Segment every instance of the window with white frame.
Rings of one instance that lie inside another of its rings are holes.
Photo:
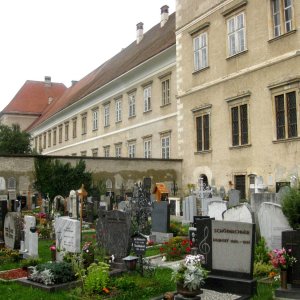
[[[39,135],[39,149],[41,152],[42,148],[42,135]]]
[[[48,147],[51,147],[51,130],[49,130],[48,133]]]
[[[105,146],[103,147],[104,151],[104,157],[110,157],[110,146]]]
[[[245,13],[243,12],[232,17],[227,20],[227,24],[228,44],[228,55],[231,56],[242,52],[246,50],[246,32],[245,17]]]
[[[134,93],[132,93],[128,95],[128,103],[129,113],[129,117],[131,117],[135,116],[136,112],[136,94]]]
[[[169,159],[170,157],[170,136],[169,134],[167,135],[162,135],[161,138],[161,155],[162,159]]]
[[[122,121],[122,99],[117,99],[115,102],[115,114],[116,122],[118,122]]]
[[[271,0],[272,17],[273,27],[273,37],[277,37],[285,33],[292,31],[294,26],[293,15],[293,0]]]
[[[53,130],[53,145],[55,146],[57,142],[57,131],[55,127]]]
[[[146,86],[148,87],[144,87],[143,96],[144,94],[144,112],[147,112],[151,110],[151,86]]]
[[[115,157],[121,157],[121,153],[122,145],[121,143],[117,144],[115,146]]]
[[[144,140],[144,158],[151,158],[152,143],[151,139],[148,139]]]
[[[59,143],[62,143],[63,129],[62,125],[59,125]]]
[[[110,104],[105,104],[104,107],[104,127],[106,127],[110,125]]]
[[[136,146],[135,142],[132,142],[128,143],[128,157],[131,158],[135,158],[136,156]]]
[[[93,119],[92,123],[93,121],[92,127],[93,125],[93,130],[97,130],[98,128],[98,120],[99,112],[98,107],[96,110],[95,108],[92,112]]]
[[[85,135],[87,132],[87,113],[85,113],[81,115],[82,135]]]
[[[72,133],[73,138],[76,138],[77,136],[77,118],[73,118],[72,123],[73,124]]]
[[[199,35],[193,39],[194,53],[194,70],[197,71],[206,68],[208,65],[208,37],[207,32],[204,32]]]
[[[170,103],[170,79],[168,78],[161,81],[163,82],[161,82],[162,88],[162,106],[166,105]]]
[[[65,140],[66,142],[69,138],[69,122],[66,122],[65,125]]]
[[[46,137],[47,137],[45,132],[43,135],[43,149],[46,149]]]

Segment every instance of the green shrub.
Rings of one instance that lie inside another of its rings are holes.
[[[87,271],[87,275],[84,280],[84,290],[87,294],[102,293],[107,287],[109,280],[109,265],[105,263],[101,262],[97,263],[99,264],[93,263],[88,267]]]
[[[61,262],[57,262],[51,263],[53,262],[49,262],[42,264],[40,264],[36,266],[36,271],[41,272],[45,270],[50,270],[54,277],[54,282],[57,283],[63,283],[67,282],[72,281],[75,279],[75,275],[71,264],[67,262],[63,261]]]
[[[270,263],[256,262],[254,264],[254,271],[253,273],[254,277],[259,278],[264,277],[268,277],[271,272],[273,271],[273,267]]]
[[[117,277],[114,283],[117,288],[122,290],[124,291],[133,289],[137,286],[136,285],[133,279],[126,277]]]
[[[39,258],[27,258],[29,259],[25,259],[21,261],[21,266],[24,267],[35,266],[41,263],[43,261]]]
[[[283,198],[282,203],[282,210],[284,214],[287,218],[290,225],[293,229],[296,229],[300,227],[300,190],[299,190],[295,188],[291,188],[285,195]]]
[[[262,236],[256,245],[255,248],[255,252],[254,261],[257,262],[265,263],[269,263],[270,259],[269,255],[268,254],[270,251],[267,247],[265,240]]]

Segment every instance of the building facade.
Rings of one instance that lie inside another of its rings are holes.
[[[226,190],[233,186],[241,191],[241,197],[246,198],[252,189],[275,191],[277,182],[292,182],[300,173],[299,155],[300,145],[300,98],[299,94],[300,82],[300,35],[299,31],[300,9],[300,1],[264,0],[213,0],[209,1],[181,0],[177,2],[176,15],[177,72],[178,114],[178,156],[183,159],[183,184],[196,183],[201,176],[210,185],[219,188],[223,186]]]

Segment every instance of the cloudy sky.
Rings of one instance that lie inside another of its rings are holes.
[[[68,88],[73,80],[79,80],[134,41],[136,37],[136,23],[144,22],[144,33],[160,21],[160,9],[164,4],[168,5],[170,14],[175,11],[175,0],[69,0],[5,0],[0,2],[0,37],[1,41],[0,54],[0,111],[10,102],[26,80],[43,81],[45,76],[51,76],[53,82],[63,82]]]

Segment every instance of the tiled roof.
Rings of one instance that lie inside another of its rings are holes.
[[[60,98],[55,101],[43,112],[42,116],[35,121],[27,130],[31,129],[37,126],[61,110],[74,103],[113,80],[154,56],[174,45],[176,41],[175,36],[175,12],[169,16],[169,19],[163,27],[160,27],[160,23],[155,26],[148,31],[144,33],[143,39],[137,45],[136,40],[116,55],[104,63],[68,89]]]
[[[65,85],[61,83],[51,83],[47,84],[44,82],[27,80],[9,104],[2,110],[1,114],[29,114],[40,115],[45,109],[48,105],[49,97],[51,97],[53,102],[62,95],[65,91],[67,89]]]

